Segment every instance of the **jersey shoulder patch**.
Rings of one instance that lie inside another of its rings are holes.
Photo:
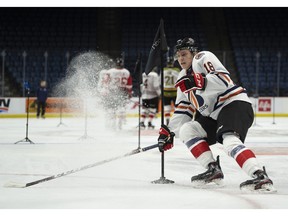
[[[195,59],[198,60],[204,56],[206,54],[202,52],[201,52],[195,55]]]

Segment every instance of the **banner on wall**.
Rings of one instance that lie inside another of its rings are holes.
[[[47,105],[46,112],[53,115],[62,112],[66,114],[83,114],[85,107],[85,103],[89,103],[88,109],[89,113],[95,113],[99,112],[103,108],[101,102],[96,98],[87,99],[75,98],[62,98],[50,97],[47,101]],[[252,103],[253,109],[256,115],[261,116],[273,116],[271,115],[279,116],[288,117],[288,97],[265,97],[253,98],[251,97],[250,99]],[[0,98],[0,117],[17,117],[21,115],[24,116],[27,110],[28,100],[27,98],[11,98],[8,97],[4,98]],[[139,111],[139,98],[132,97],[126,106],[126,110],[128,115],[137,115]],[[36,113],[37,108],[36,99],[34,96],[29,99],[29,112]],[[161,103],[159,102],[159,108]]]
[[[25,113],[25,104],[23,102],[23,98],[0,98],[0,114],[18,114]]]
[[[272,112],[272,98],[259,98],[258,101],[258,112]]]
[[[4,99],[6,98],[1,98],[0,101],[0,113],[8,113],[10,102],[10,98]]]

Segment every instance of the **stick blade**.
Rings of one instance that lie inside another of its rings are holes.
[[[25,188],[26,186],[26,184],[24,183],[12,182],[8,182],[6,183],[2,186],[9,188]]]

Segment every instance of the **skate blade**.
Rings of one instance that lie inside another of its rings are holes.
[[[254,189],[255,185],[249,185],[241,187],[240,190],[244,193],[254,193],[267,194],[276,193],[277,191],[272,184],[263,184],[261,188],[256,190]]]
[[[192,182],[192,187],[198,188],[202,189],[217,188],[225,186],[224,180],[222,179],[215,179],[210,182],[200,181],[192,181],[191,184]]]

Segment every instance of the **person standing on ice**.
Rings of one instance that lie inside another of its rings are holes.
[[[117,58],[116,61],[116,67],[111,68],[106,72],[110,75],[109,90],[110,97],[109,99],[111,108],[113,112],[111,116],[112,121],[114,121],[114,128],[115,130],[118,126],[118,129],[122,129],[122,125],[125,123],[126,119],[126,105],[128,101],[132,96],[132,78],[129,71],[125,68],[124,67],[124,62],[122,58]],[[118,119],[118,124],[117,122]]]
[[[164,103],[164,115],[166,122],[167,126],[168,125],[171,117],[172,107],[171,105],[173,104],[175,107],[175,103],[177,94],[177,90],[175,86],[175,83],[178,77],[179,73],[179,68],[175,67],[174,66],[174,58],[172,57],[168,57],[167,61],[167,65],[163,70],[164,81],[163,85],[164,89],[163,93]]]
[[[160,86],[160,82],[158,74],[153,70],[147,76],[145,72],[142,75],[141,93],[142,101],[142,108],[140,126],[143,130],[146,127],[145,122],[146,118],[148,118],[148,129],[154,129],[153,121],[155,117],[157,110],[158,105],[159,103],[159,99],[161,92]]]
[[[110,128],[112,124],[111,117],[112,113],[113,113],[111,100],[112,96],[110,94],[110,85],[111,79],[109,71],[110,68],[106,69],[102,69],[99,73],[99,77],[97,87],[97,89],[101,103],[105,111],[105,126],[106,128]]]
[[[177,59],[182,69],[175,85],[177,88],[176,108],[168,126],[162,125],[159,131],[159,150],[162,152],[173,147],[173,139],[175,135],[187,146],[189,150],[196,159],[207,171],[198,175],[192,176],[191,181],[194,186],[204,186],[210,183],[223,184],[224,175],[220,166],[219,156],[215,159],[209,146],[218,142],[222,144],[225,152],[231,157],[235,159],[238,164],[246,174],[252,178],[240,184],[240,190],[249,190],[261,192],[276,192],[272,181],[268,176],[266,172],[265,167],[261,168],[253,151],[245,146],[244,143],[248,130],[251,126],[254,119],[254,115],[251,103],[244,88],[235,84],[230,78],[230,74],[215,55],[208,51],[198,51],[193,38],[185,38],[182,40],[178,40],[175,49]]]
[[[47,88],[46,81],[41,81],[40,84],[39,89],[38,87],[36,95],[37,99],[37,115],[36,113],[37,118],[39,118],[41,113],[41,118],[45,119],[46,106],[46,102],[48,97],[48,92]]]

